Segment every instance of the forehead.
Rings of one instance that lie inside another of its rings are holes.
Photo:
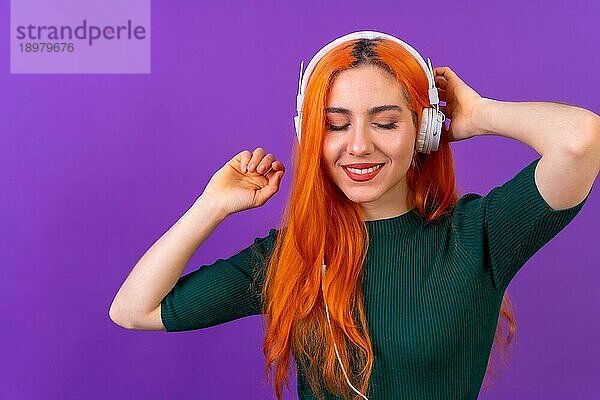
[[[396,78],[386,71],[379,67],[371,65],[366,66],[362,66],[340,72],[334,79],[327,96],[327,107],[335,106],[349,108],[358,111],[364,111],[370,107],[382,104],[399,104],[406,105],[403,92],[401,85]]]

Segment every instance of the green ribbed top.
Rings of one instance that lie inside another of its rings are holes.
[[[429,224],[414,210],[395,217],[367,222],[371,240],[366,257],[363,287],[366,314],[375,357],[372,377],[367,396],[370,400],[425,399],[477,399],[484,376],[498,320],[503,294],[512,279],[532,255],[561,231],[575,216],[584,205],[589,195],[578,205],[564,210],[554,210],[542,198],[535,184],[534,173],[539,157],[502,185],[495,187],[485,196],[470,192],[462,196],[449,216],[440,221]],[[253,244],[227,259],[220,259],[183,276],[161,302],[161,316],[167,332],[197,329],[213,326],[243,317],[260,313],[260,281],[252,283],[254,271],[265,264],[261,260],[271,254],[278,229],[270,229],[268,236],[256,238]],[[298,371],[297,386],[300,399],[315,399],[302,371]],[[329,395],[326,399],[340,399]]]

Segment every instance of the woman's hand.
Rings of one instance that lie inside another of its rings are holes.
[[[212,176],[203,193],[216,199],[227,215],[240,211],[261,206],[278,191],[281,180],[285,172],[285,168],[282,162],[276,160],[272,153],[266,154],[263,148],[259,147],[252,152],[245,150],[237,154]]]
[[[457,141],[473,137],[477,133],[477,129],[473,121],[474,111],[475,107],[482,102],[483,98],[457,76],[455,72],[448,67],[436,67],[434,71],[435,84],[438,88],[439,100],[446,102],[446,106],[440,106],[440,110],[451,120],[448,130],[443,123],[443,132],[446,132],[449,141]]]

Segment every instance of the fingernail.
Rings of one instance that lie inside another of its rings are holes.
[[[258,167],[258,171],[261,172],[264,170],[264,165],[263,167],[262,165]]]
[[[252,171],[254,169],[255,165],[256,164],[250,164],[249,168],[247,169],[250,171]]]

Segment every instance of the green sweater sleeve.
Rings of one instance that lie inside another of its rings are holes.
[[[482,266],[494,289],[503,293],[513,278],[522,266],[542,247],[560,232],[576,215],[586,202],[592,189],[578,205],[562,210],[554,210],[548,205],[539,192],[535,183],[534,173],[541,156],[530,163],[504,184],[493,188],[485,197],[475,193],[468,193],[461,197],[455,206],[452,218],[453,238]]]
[[[173,288],[161,301],[161,318],[167,332],[191,330],[209,327],[217,325],[247,316],[261,314],[262,304],[260,297],[260,292],[264,279],[264,273],[278,233],[278,229],[271,229],[267,236],[256,238],[253,244],[227,259],[220,259],[209,265],[205,265],[192,272],[180,277]]]

